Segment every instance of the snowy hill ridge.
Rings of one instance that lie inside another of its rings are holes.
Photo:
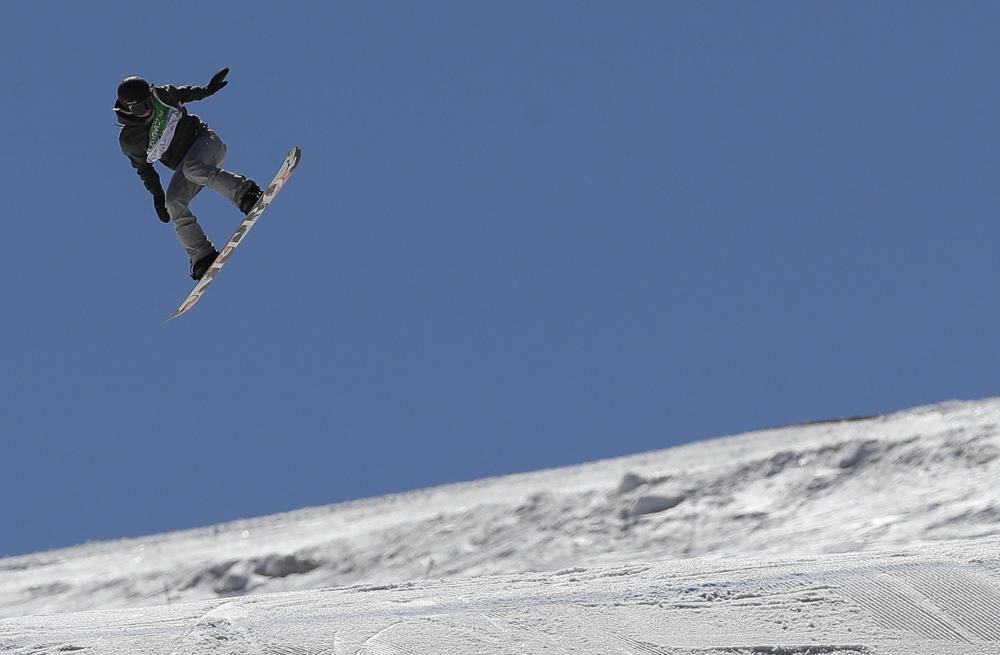
[[[243,595],[355,585],[413,585],[428,580],[598,567],[648,566],[651,562],[682,558],[813,557],[841,553],[906,548],[952,540],[989,538],[1000,532],[1000,399],[934,405],[867,419],[791,426],[571,467],[496,478],[299,511],[189,531],[84,546],[0,560],[0,617],[100,609],[156,607],[191,601],[221,603]]]

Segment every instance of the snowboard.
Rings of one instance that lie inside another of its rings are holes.
[[[192,309],[215,279],[225,264],[274,198],[296,169],[299,163],[301,155],[300,147],[296,146],[289,152],[274,178],[263,192],[260,198],[242,222],[214,262],[202,278],[197,283],[182,303],[167,320],[172,320]]]

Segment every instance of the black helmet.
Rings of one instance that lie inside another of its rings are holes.
[[[125,112],[138,116],[146,116],[153,109],[152,86],[143,78],[136,76],[131,76],[124,79],[118,86],[117,92],[119,103]]]

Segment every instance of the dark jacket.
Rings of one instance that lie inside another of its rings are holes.
[[[205,86],[182,86],[164,85],[154,87],[157,96],[165,103],[181,110],[183,115],[179,122],[169,147],[159,161],[172,170],[176,169],[196,139],[207,131],[208,127],[198,116],[188,113],[183,103],[200,100],[213,94]],[[136,170],[144,185],[154,196],[163,195],[163,191],[158,174],[152,164],[147,162],[147,149],[149,145],[151,120],[126,113],[120,103],[116,101],[114,111],[121,127],[119,138],[120,147]]]

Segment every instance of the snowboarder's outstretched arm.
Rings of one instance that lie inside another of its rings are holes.
[[[206,86],[190,86],[168,87],[172,92],[176,94],[177,99],[182,103],[201,100],[214,94],[226,86],[228,82],[225,78],[229,71],[228,67],[222,69],[214,75]]]

